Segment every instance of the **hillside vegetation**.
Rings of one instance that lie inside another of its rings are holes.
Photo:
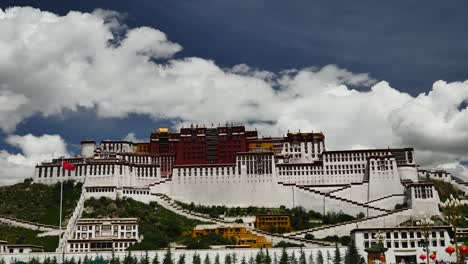
[[[33,222],[58,226],[59,218],[60,196],[60,183],[53,185],[48,185],[33,183],[31,179],[27,179],[23,183],[19,183],[14,185],[0,187],[0,215],[12,217]],[[81,183],[77,183],[68,181],[63,183],[63,202],[64,222],[72,214],[81,193]]]
[[[6,224],[0,224],[0,240],[4,240],[11,244],[31,244],[35,245],[44,246],[45,248],[44,250],[48,252],[54,252],[58,244],[58,236],[35,237],[41,232],[28,229],[18,227],[14,227]]]
[[[130,198],[112,200],[108,198],[102,197],[98,199],[91,198],[85,202],[85,207],[82,218],[90,217],[94,218],[109,217],[134,217],[138,218],[139,224],[139,231],[144,237],[143,241],[133,246],[132,249],[145,250],[163,248],[168,246],[169,242],[182,242],[184,239],[183,232],[192,230],[197,224],[201,224],[201,222],[178,215],[164,208],[155,202],[148,204],[141,203]]]
[[[451,184],[447,182],[445,182],[441,180],[429,179],[430,182],[432,182],[439,195],[441,201],[444,202],[451,195],[452,195],[457,198],[461,198],[464,196],[463,192],[459,190]]]
[[[212,217],[219,218],[221,214],[229,217],[234,217],[253,216],[259,214],[286,214],[290,216],[291,222],[291,228],[294,230],[301,230],[329,224],[334,224],[342,222],[354,220],[358,218],[363,218],[364,214],[361,214],[354,216],[349,215],[342,212],[327,212],[326,216],[312,210],[308,211],[302,207],[287,208],[283,206],[277,208],[255,207],[252,206],[244,208],[238,207],[214,206],[196,205],[193,203],[188,204],[178,201],[175,202],[183,208],[191,211],[209,215]],[[274,229],[268,231],[281,233],[285,230],[278,230]]]

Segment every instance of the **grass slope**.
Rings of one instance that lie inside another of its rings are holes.
[[[142,242],[133,246],[132,249],[147,250],[167,247],[170,242],[178,241],[179,242],[183,240],[183,232],[193,230],[194,226],[201,223],[201,222],[178,215],[154,202],[146,204],[128,198],[113,200],[102,197],[98,199],[91,198],[85,202],[85,208],[82,217],[102,218],[105,217],[138,217],[140,234],[143,234],[144,238]]]
[[[429,179],[428,181],[432,182],[434,185],[439,195],[441,201],[443,202],[452,195],[457,198],[461,198],[464,196],[463,193],[451,184],[443,181],[441,180]]]
[[[14,227],[6,224],[0,224],[0,240],[6,240],[10,244],[30,244],[43,246],[45,247],[45,251],[50,252],[54,251],[58,245],[58,236],[35,237],[40,232],[18,227]]]
[[[13,185],[0,187],[0,215],[4,215],[24,220],[46,224],[54,225],[58,226],[59,218],[60,194],[60,184],[48,185],[34,183],[30,180],[25,180],[24,182]],[[76,184],[72,181],[64,182],[63,189],[63,198],[64,220],[71,216],[81,193],[81,183]]]

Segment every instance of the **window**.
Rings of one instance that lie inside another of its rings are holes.
[[[401,238],[402,238],[406,239],[407,237],[407,233],[406,232],[402,232],[401,234]]]
[[[397,248],[399,248],[399,242],[397,241],[394,242],[394,247]]]
[[[408,248],[408,242],[407,241],[403,241],[402,244],[402,248]]]
[[[398,238],[399,236],[398,232],[394,232],[394,238]]]

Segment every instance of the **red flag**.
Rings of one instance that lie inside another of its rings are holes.
[[[64,170],[73,171],[75,170],[75,165],[71,163],[65,162],[67,161],[62,160],[62,167]]]

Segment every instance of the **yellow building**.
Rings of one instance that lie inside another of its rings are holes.
[[[287,232],[291,231],[291,225],[290,216],[286,214],[258,214],[260,215],[256,215],[255,226],[258,229],[271,232]]]
[[[236,245],[243,246],[248,246],[252,248],[271,248],[272,244],[263,236],[253,234],[247,230],[245,226],[233,224],[234,225],[200,225],[196,226],[192,232],[192,237],[205,236],[213,233],[219,235],[223,236],[224,238],[232,240],[233,238],[236,242]]]
[[[150,143],[135,143],[135,151],[138,153],[149,153],[150,151]]]
[[[261,150],[265,151],[269,151],[273,152],[274,150],[273,142],[270,140],[267,141],[263,140],[257,140],[256,142],[252,142],[248,144],[249,151],[261,151]]]

